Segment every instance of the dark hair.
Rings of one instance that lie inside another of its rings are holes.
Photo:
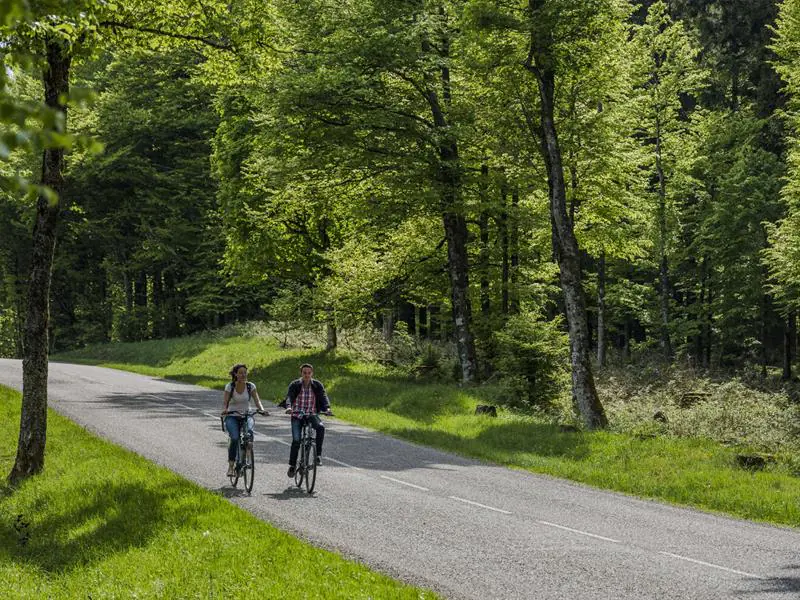
[[[302,373],[302,370],[306,368],[310,368],[312,371],[312,373],[314,369],[312,365],[308,363],[305,363],[300,366],[300,370]]]
[[[247,366],[244,364],[235,364],[232,368],[230,372],[231,377],[233,383],[236,383],[236,377],[239,369],[243,367],[247,370]]]

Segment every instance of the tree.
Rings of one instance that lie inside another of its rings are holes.
[[[691,125],[682,102],[682,98],[695,96],[704,82],[704,74],[696,62],[698,50],[694,47],[682,23],[672,21],[664,0],[659,0],[649,7],[645,24],[636,28],[633,40],[634,69],[638,78],[638,92],[635,105],[638,109],[639,133],[644,145],[651,151],[647,167],[654,183],[656,240],[661,320],[660,334],[662,350],[666,359],[671,360],[674,351],[670,331],[670,301],[672,290],[669,271],[670,256],[674,248],[678,217],[676,201],[680,198],[682,181],[690,170],[694,154]]]

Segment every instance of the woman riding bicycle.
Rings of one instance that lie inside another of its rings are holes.
[[[225,428],[229,434],[230,438],[228,450],[228,476],[232,475],[235,467],[236,453],[239,436],[240,424],[246,417],[247,429],[252,435],[254,422],[252,416],[247,416],[251,400],[256,404],[259,413],[266,415],[270,414],[264,409],[254,383],[247,381],[247,367],[243,364],[235,364],[230,371],[232,381],[226,384],[224,390],[222,415],[225,419]],[[229,414],[234,412],[239,414]]]

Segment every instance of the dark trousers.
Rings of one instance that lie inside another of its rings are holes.
[[[318,415],[309,415],[301,418],[292,417],[291,421],[292,435],[293,440],[291,445],[289,463],[292,466],[296,466],[297,458],[300,445],[301,431],[304,418],[309,420],[316,433],[316,446],[317,456],[321,456],[322,452],[322,446],[324,438],[325,428]]]

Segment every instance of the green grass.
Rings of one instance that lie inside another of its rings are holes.
[[[316,549],[259,520],[225,500],[129,452],[97,438],[52,411],[48,415],[46,467],[42,475],[29,479],[16,489],[0,487],[0,594],[4,598],[57,599],[110,598],[433,598],[434,594],[402,584],[328,551]],[[0,436],[0,471],[7,475],[13,463],[18,433],[20,394],[0,386],[0,410],[5,415],[7,435]]]
[[[781,464],[755,474],[738,468],[735,463],[735,450],[710,440],[672,437],[645,438],[612,432],[562,432],[557,426],[534,418],[502,411],[497,419],[472,415],[476,404],[492,399],[491,387],[460,388],[451,384],[414,382],[377,365],[354,361],[340,354],[332,356],[316,350],[280,350],[274,343],[262,338],[200,336],[175,340],[99,346],[60,356],[59,359],[110,366],[221,389],[231,365],[242,360],[251,367],[250,379],[256,382],[264,400],[280,400],[302,361],[311,362],[330,393],[338,417],[404,439],[517,468],[574,480],[593,486],[752,519],[800,527],[800,480]]]

